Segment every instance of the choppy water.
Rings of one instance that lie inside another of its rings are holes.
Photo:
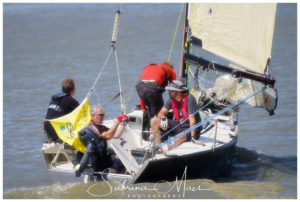
[[[3,10],[3,186],[4,198],[100,198],[107,194],[106,198],[243,198],[296,198],[297,194],[297,58],[297,4],[278,4],[272,55],[271,73],[277,79],[276,86],[279,92],[278,107],[275,116],[270,117],[263,110],[242,106],[240,116],[240,136],[230,174],[215,181],[204,179],[186,181],[187,190],[173,190],[163,195],[172,184],[166,183],[158,183],[159,190],[150,190],[155,184],[139,184],[130,189],[116,191],[118,185],[101,182],[95,184],[53,184],[44,167],[39,152],[42,140],[41,136],[42,122],[51,95],[60,90],[61,81],[67,77],[73,77],[77,83],[77,91],[75,97],[80,101],[85,97],[109,52],[115,11],[120,8],[120,4],[4,4]],[[123,88],[127,91],[127,96],[131,98],[127,107],[129,112],[139,100],[133,88],[142,69],[146,64],[159,62],[167,60],[174,30],[181,4],[123,4],[118,37],[117,49]],[[119,102],[107,103],[118,91],[115,63],[113,59],[108,65],[95,89],[102,104],[106,104],[107,118],[115,118],[119,111]],[[181,31],[177,35],[171,60],[175,65],[177,72],[180,61]],[[134,187],[145,187],[146,190],[133,191]],[[91,101],[92,105],[97,102],[95,95]],[[108,194],[112,188],[112,194]]]

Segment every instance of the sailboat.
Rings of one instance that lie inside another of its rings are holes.
[[[123,138],[110,140],[108,144],[110,152],[117,154],[126,169],[125,174],[116,174],[90,169],[84,172],[82,176],[76,178],[73,170],[76,164],[76,149],[71,145],[63,143],[54,143],[46,140],[42,145],[41,152],[46,166],[55,181],[62,182],[77,181],[86,182],[106,179],[116,181],[126,181],[130,183],[148,182],[164,180],[174,180],[182,177],[183,173],[189,178],[214,178],[223,173],[230,165],[234,149],[238,141],[239,129],[239,110],[241,104],[246,103],[254,107],[264,108],[273,116],[277,103],[277,92],[274,86],[276,81],[270,74],[270,62],[276,11],[276,4],[230,4],[207,3],[203,4],[186,4],[185,8],[180,75],[179,76],[189,89],[189,93],[196,97],[199,108],[198,112],[202,121],[193,127],[162,142],[160,146],[165,149],[163,153],[155,153],[154,141],[149,134],[149,130],[145,125],[144,114],[139,108],[127,114],[130,120],[122,137]],[[185,142],[169,151],[168,146],[176,139],[199,127],[202,127],[201,135],[196,142]],[[114,120],[104,121],[105,126],[110,127],[114,124]],[[119,15],[114,22],[118,22]]]

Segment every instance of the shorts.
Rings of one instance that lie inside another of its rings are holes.
[[[168,135],[173,136],[174,136],[190,128],[190,124],[188,123],[186,123],[178,125],[178,122],[175,120],[168,119],[168,126],[169,126],[167,131],[166,132],[170,131],[171,129],[172,131],[168,133]],[[187,136],[187,141],[190,141],[191,139],[191,134],[190,132],[186,134]],[[200,135],[200,130],[196,129],[196,137],[197,139]],[[177,128],[174,128],[175,127]]]
[[[163,97],[162,95],[164,91],[164,88],[159,85],[158,83],[154,82],[148,82],[139,81],[136,86],[136,88],[138,95],[140,98],[144,103],[147,109],[146,112],[148,121],[150,124],[150,121],[154,116],[158,114],[159,110],[160,111],[164,104]]]

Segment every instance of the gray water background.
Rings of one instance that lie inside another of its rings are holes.
[[[67,77],[75,78],[77,84],[76,99],[82,101],[91,87],[110,50],[110,43],[113,26],[115,11],[120,8],[120,4],[5,4],[3,6],[3,186],[4,198],[96,198],[86,192],[87,185],[75,184],[59,185],[52,182],[45,169],[39,152],[42,141],[42,122],[51,96],[60,90],[62,80]],[[297,4],[278,4],[272,53],[271,73],[276,79],[279,98],[276,114],[270,117],[266,111],[242,105],[240,115],[240,131],[236,155],[233,161],[231,176],[217,181],[203,179],[186,181],[190,186],[199,184],[213,190],[189,193],[185,198],[295,198],[297,194],[297,47]],[[144,66],[150,63],[158,63],[167,60],[181,4],[123,4],[117,43],[117,50],[122,86],[126,91],[126,96],[130,98],[127,108],[128,113],[139,102],[134,86]],[[101,104],[106,104],[107,119],[115,118],[119,112],[119,100],[109,103],[110,99],[119,92],[115,60],[112,58],[103,72],[95,90],[100,98]],[[182,22],[176,37],[171,60],[179,74],[182,31]],[[128,193],[114,192],[107,198],[128,198]],[[150,191],[141,193],[143,198],[149,197],[144,194],[154,194],[150,198],[159,197]],[[96,96],[90,98],[91,105],[97,104]],[[169,187],[165,182],[161,186]],[[99,183],[100,188],[106,185]]]

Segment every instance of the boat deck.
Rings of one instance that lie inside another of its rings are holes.
[[[225,122],[218,122],[217,126],[218,127],[214,126],[209,130],[202,134],[198,140],[199,141],[203,143],[203,145],[193,143],[191,141],[183,143],[176,148],[172,150],[165,152],[167,156],[170,155],[179,155],[177,156],[187,155],[192,153],[208,151],[214,149],[218,149],[218,148],[223,146],[223,145],[235,140],[237,136],[237,132],[238,128],[237,127],[232,130],[231,129]],[[216,135],[217,133],[216,138],[215,137],[215,133]]]

